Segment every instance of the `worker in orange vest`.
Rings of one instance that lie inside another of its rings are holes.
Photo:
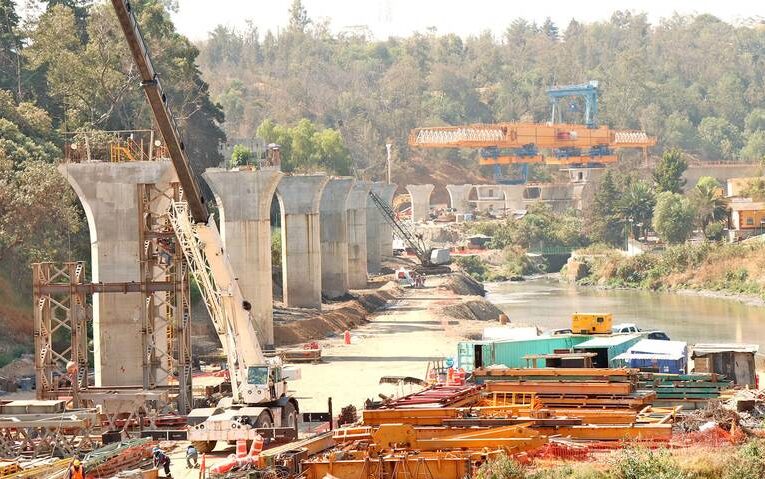
[[[69,468],[67,475],[67,479],[84,479],[84,469],[79,459],[75,458]]]

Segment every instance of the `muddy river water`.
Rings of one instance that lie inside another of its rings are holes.
[[[611,312],[614,316],[614,323],[635,323],[642,329],[662,329],[674,340],[686,341],[691,344],[705,342],[740,342],[760,345],[760,355],[765,351],[765,307],[752,306],[733,300],[682,294],[633,290],[602,290],[565,284],[554,278],[536,278],[521,282],[493,283],[487,284],[488,299],[506,312],[512,322],[538,326],[544,329],[570,327],[570,314],[577,312]]]

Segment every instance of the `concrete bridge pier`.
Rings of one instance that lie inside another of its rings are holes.
[[[471,209],[470,207],[469,200],[470,193],[474,186],[470,184],[464,184],[462,185],[446,185],[446,188],[449,194],[451,207],[454,209],[457,214],[469,213]]]
[[[323,190],[329,178],[321,173],[314,175],[296,175],[283,177],[276,190],[277,196],[280,202],[282,223],[282,263],[283,297],[286,306],[321,309],[321,246],[320,223],[320,204]]]
[[[321,265],[321,291],[327,297],[332,298],[341,297],[349,291],[348,241],[348,227],[347,200],[355,179],[348,177],[330,179],[326,185],[321,196],[320,209]]]
[[[354,289],[366,288],[367,283],[367,198],[372,185],[367,181],[356,181],[347,198],[348,257],[349,279],[349,288]]]
[[[378,235],[380,239],[380,257],[389,257],[393,256],[393,228],[378,209],[378,216],[380,223]],[[396,191],[399,185],[383,183],[376,183],[377,186],[372,188],[375,192],[385,204],[392,208],[393,206],[393,197],[396,196]]]
[[[273,313],[270,208],[276,188],[284,173],[278,170],[227,170],[219,168],[209,168],[203,175],[214,194],[218,205],[220,218],[219,225],[226,250],[234,270],[238,276],[238,283],[245,299],[252,304],[251,314],[254,325],[266,347],[274,345]]]
[[[425,184],[421,185],[407,185],[406,188],[410,195],[411,200],[412,222],[424,221],[428,218],[430,207],[430,196],[434,188],[434,184]]]
[[[58,169],[74,189],[81,202],[87,218],[90,233],[92,282],[137,282],[141,280],[139,225],[139,185],[154,184],[160,189],[165,189],[178,180],[170,161],[141,161],[126,163],[89,162],[60,164]],[[134,386],[143,384],[142,324],[141,315],[144,297],[142,293],[110,294],[95,293],[93,298],[94,365],[96,386]],[[166,346],[165,332],[163,328],[154,338],[158,347]],[[157,384],[166,383],[166,378],[157,377]]]
[[[512,214],[515,210],[521,210],[525,209],[524,198],[524,191],[527,185],[521,184],[515,185],[502,185],[502,189],[505,199],[505,208],[508,214]]]

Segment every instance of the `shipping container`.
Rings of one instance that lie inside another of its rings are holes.
[[[465,341],[458,344],[457,365],[470,373],[475,367],[487,367],[493,365],[498,365],[515,368],[528,366],[524,356],[530,355],[549,354],[562,350],[572,350],[575,346],[588,340],[592,336],[584,335],[559,335],[517,340],[473,341]]]
[[[594,368],[604,368],[615,367],[612,365],[615,358],[626,351],[642,339],[640,334],[621,334],[619,335],[594,337],[585,342],[580,343],[573,349],[580,352],[593,352],[598,355],[592,359]]]

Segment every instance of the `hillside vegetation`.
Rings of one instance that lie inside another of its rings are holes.
[[[673,16],[651,24],[644,13],[615,11],[608,20],[585,24],[573,19],[566,26],[547,21],[541,25],[519,18],[507,18],[507,29],[499,36],[489,32],[464,38],[432,29],[401,38],[377,39],[366,33],[333,33],[328,23],[314,20],[299,0],[292,1],[289,24],[275,32],[250,28],[238,31],[219,25],[200,44],[200,64],[215,100],[222,105],[227,117],[226,132],[232,140],[253,138],[263,120],[294,126],[304,117],[321,126],[339,130],[357,168],[383,173],[386,141],[394,144],[395,175],[404,184],[414,163],[459,162],[475,168],[475,151],[409,151],[406,142],[412,127],[505,121],[547,121],[550,107],[545,91],[550,85],[600,81],[600,122],[615,128],[638,128],[659,137],[661,147],[681,147],[697,157],[716,160],[759,159],[765,154],[765,29],[759,24],[731,25],[710,15]],[[570,119],[582,118],[580,109]],[[409,161],[420,155],[427,161]]]

